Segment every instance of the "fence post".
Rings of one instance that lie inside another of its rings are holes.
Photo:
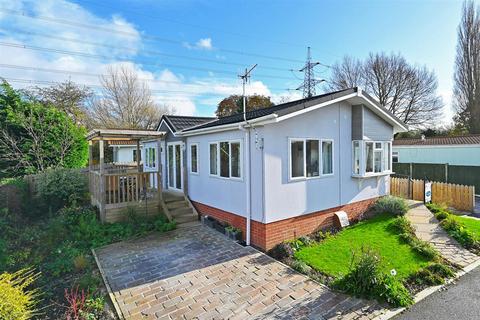
[[[445,182],[448,183],[448,163],[445,163]]]
[[[409,174],[410,178],[413,178],[413,163],[410,163],[409,166]]]

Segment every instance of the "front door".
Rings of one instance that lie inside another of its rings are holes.
[[[183,156],[181,150],[181,143],[169,143],[167,149],[168,174],[168,185],[169,189],[182,190],[182,172]]]

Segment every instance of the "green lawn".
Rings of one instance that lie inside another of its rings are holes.
[[[302,260],[311,266],[320,271],[329,275],[337,277],[348,272],[351,261],[352,254],[352,250],[359,251],[362,246],[369,247],[380,253],[385,271],[396,269],[399,278],[404,278],[429,264],[429,260],[423,257],[411,249],[409,245],[401,242],[398,235],[388,227],[393,218],[391,215],[381,215],[374,218],[359,223],[342,231],[335,236],[327,239],[319,244],[303,248],[294,254],[296,258]]]
[[[455,216],[455,219],[464,224],[467,229],[472,232],[480,239],[480,220],[472,218],[460,216]]]

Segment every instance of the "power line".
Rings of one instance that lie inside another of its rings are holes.
[[[44,80],[26,79],[16,78],[4,77],[0,77],[0,79],[4,79],[9,82],[21,83],[26,84],[33,84],[52,85],[56,85],[61,84],[61,82],[55,81]],[[222,94],[208,93],[187,93],[191,95],[216,97],[220,98],[224,96]],[[103,87],[99,85],[94,84],[76,83],[79,85],[97,89],[103,89]],[[187,97],[182,99],[178,98],[173,98],[173,99],[169,96],[165,97],[161,96],[162,97],[156,96],[162,99],[176,101],[174,100],[185,101],[191,100]],[[151,91],[152,93],[165,94],[165,91],[152,89]],[[196,98],[203,98],[201,97],[190,97],[191,99]]]
[[[33,16],[28,15],[25,11],[20,11],[4,8],[0,8],[0,12],[2,12],[13,15],[34,19],[57,23],[67,25],[83,28],[111,33],[121,34],[125,36],[137,38],[141,37],[146,40],[175,44],[184,45],[184,42],[157,36],[147,35],[141,35],[137,33],[113,29],[100,26],[96,26],[79,22],[39,15]],[[290,62],[302,62],[299,60],[274,56],[272,56],[229,49],[219,48],[217,46],[216,50],[229,53],[260,58],[285,61]]]
[[[100,78],[101,77],[109,77],[109,75],[103,74],[98,74],[85,72],[66,70],[46,68],[28,66],[16,65],[4,64],[0,64],[0,68],[4,68],[22,70],[27,70],[43,72],[59,74],[72,75],[76,75],[94,77]],[[197,87],[198,89],[207,88],[211,88],[212,86],[232,88],[229,86],[218,84],[209,85],[209,84],[204,85],[196,84],[183,84],[178,82],[165,80],[155,79],[149,79],[139,78],[138,80],[145,82],[164,83],[170,83],[181,86]],[[177,93],[203,94],[202,93],[189,91],[178,90],[162,89],[162,92]],[[281,91],[287,90],[284,88],[269,88],[270,90]]]
[[[130,10],[121,10],[124,12],[139,16],[144,17],[155,20],[160,20],[167,21],[178,24],[188,26],[194,28],[200,28],[208,30],[215,30],[216,32],[220,31],[221,34],[229,34],[235,36],[251,39],[252,35],[243,34],[239,33],[222,30],[215,28],[206,27],[202,25],[194,24],[165,17],[161,17],[150,15],[136,11]],[[277,41],[268,39],[262,39],[261,42],[266,42],[279,44],[287,46],[291,46],[304,47],[304,44],[298,44],[281,41]],[[100,3],[97,1],[92,1],[80,0],[79,2],[85,3],[89,3],[91,5],[99,7],[109,8],[115,10],[119,10],[112,6],[105,5],[104,3]]]
[[[64,54],[100,60],[111,60],[113,57],[103,55],[84,53],[85,52],[72,51],[60,49],[35,46],[15,43],[5,42],[0,42],[0,46],[12,47],[15,48],[24,49],[47,52],[55,53],[60,54]],[[135,62],[145,65],[160,67],[175,68],[218,73],[230,75],[236,75],[235,71],[230,71],[215,69],[196,67],[182,65],[161,63],[155,63],[143,60],[137,59],[136,58]],[[258,75],[258,77],[265,78],[292,80],[293,78],[274,75]],[[129,61],[131,60],[127,57],[123,60]]]
[[[200,61],[219,64],[226,65],[243,66],[244,64],[236,62],[231,62],[223,61],[212,59],[189,56],[180,55],[167,53],[153,50],[143,50],[138,53],[138,50],[130,47],[122,46],[115,46],[102,43],[87,41],[73,38],[56,36],[16,29],[9,29],[16,33],[20,33],[33,36],[70,42],[75,43],[85,44],[93,46],[113,49],[130,51],[135,54],[139,53],[143,54],[147,54],[150,56],[159,56],[175,58],[198,61]],[[279,71],[290,71],[290,69],[262,65],[261,68]]]

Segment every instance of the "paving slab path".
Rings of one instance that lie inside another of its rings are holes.
[[[115,303],[121,318],[132,319],[372,319],[385,311],[378,303],[359,299],[335,292],[299,273],[261,252],[249,247],[243,247],[214,230],[198,224],[161,234],[153,234],[143,238],[114,244],[95,250],[99,266],[111,291],[111,296]]]
[[[406,215],[407,219],[411,222],[415,229],[416,236],[420,239],[431,243],[440,254],[443,257],[450,262],[463,268],[479,259],[480,257],[462,247],[456,240],[452,239],[440,225],[439,222],[430,211],[422,202],[409,200],[410,209]]]

